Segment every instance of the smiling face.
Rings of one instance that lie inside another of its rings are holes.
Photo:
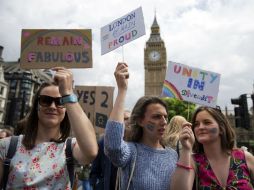
[[[196,110],[193,115],[192,120],[192,127],[196,137],[196,140],[194,144],[193,151],[193,152],[200,153],[204,153],[204,147],[205,143],[210,143],[215,141],[219,144],[220,142],[221,149],[224,151],[230,151],[235,147],[236,141],[235,131],[224,114],[222,113],[220,109],[208,107],[206,106],[201,106],[196,109]]]
[[[165,107],[158,103],[152,103],[147,106],[145,114],[143,119],[141,119],[140,125],[143,129],[143,135],[144,137],[148,137],[148,139],[159,140],[161,140],[166,128],[167,124],[167,113]]]
[[[56,127],[54,126],[60,127],[60,124],[64,118],[66,109],[61,106],[62,107],[57,107],[55,104],[55,102],[52,102],[51,105],[47,106],[38,104],[38,126],[49,127]],[[59,92],[58,86],[49,86],[44,88],[43,88],[40,93],[40,95],[44,95],[56,98],[57,97],[61,97],[60,93]]]
[[[220,134],[221,134],[219,126],[217,122],[212,116],[211,114],[210,114],[206,111],[200,111],[197,115],[195,121],[193,125],[194,131],[194,133],[198,142],[202,144],[209,143],[220,140]]]

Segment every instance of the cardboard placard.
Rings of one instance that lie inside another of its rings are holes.
[[[175,98],[207,106],[214,107],[216,106],[217,98],[219,90],[220,74],[204,70],[178,63],[169,61],[166,75],[162,91],[162,96],[172,97]]]
[[[83,30],[77,29],[66,29],[62,30],[54,29],[50,30],[46,29],[23,29],[21,39],[21,55],[20,64],[21,68],[26,69],[48,69],[59,66],[69,68],[92,68],[92,35],[90,29]]]
[[[143,15],[141,6],[139,8],[127,14],[120,18],[115,20],[109,24],[101,28],[101,53],[102,55],[111,51],[117,48],[138,38],[144,35],[145,35],[145,28]]]
[[[92,123],[92,125],[94,120],[95,104],[95,86],[75,86],[75,87],[74,91],[78,98],[78,100],[82,108]]]
[[[113,106],[113,97],[114,87],[102,86],[75,86],[75,92],[77,95],[80,104],[83,109],[94,126],[101,128],[105,128],[110,112],[111,113]]]

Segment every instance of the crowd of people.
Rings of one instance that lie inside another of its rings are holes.
[[[0,176],[2,189],[71,189],[73,185],[73,175],[69,167],[69,161],[73,157],[74,162],[81,166],[74,177],[82,181],[84,190],[132,190],[136,189],[157,190],[189,190],[193,189],[200,190],[219,190],[228,189],[251,190],[254,186],[254,156],[249,152],[237,147],[235,134],[234,130],[220,109],[205,106],[201,106],[196,109],[190,122],[180,115],[174,116],[168,122],[168,107],[161,98],[153,96],[143,96],[136,103],[131,111],[125,110],[126,95],[128,90],[129,71],[127,63],[118,63],[114,73],[118,89],[117,96],[105,129],[105,135],[97,142],[94,128],[79,104],[73,90],[73,75],[69,70],[59,67],[52,69],[56,71],[52,83],[43,83],[34,98],[31,110],[28,114],[19,124],[18,140],[16,150],[7,173],[7,178],[3,178],[6,173],[4,163],[8,156],[9,149],[12,145],[12,133],[7,133],[5,129],[0,132]],[[69,138],[70,140],[71,154],[67,153]],[[75,137],[70,137],[71,130]]]

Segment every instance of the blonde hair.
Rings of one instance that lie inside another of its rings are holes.
[[[179,138],[179,135],[181,131],[183,123],[187,122],[185,118],[183,116],[177,115],[173,117],[172,117],[166,129],[163,140],[163,144],[166,146],[170,147],[174,149],[176,149],[176,145]]]

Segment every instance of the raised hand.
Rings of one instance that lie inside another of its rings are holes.
[[[54,71],[56,71],[56,72],[54,76],[54,81],[58,84],[59,88],[59,93],[60,91],[61,96],[69,95],[73,93],[73,75],[71,71],[66,69],[62,67],[56,67],[51,69]]]
[[[186,150],[190,150],[191,152],[194,142],[195,142],[195,138],[191,127],[191,123],[187,122],[189,123],[184,123],[182,129],[182,131],[179,137],[180,141],[182,145],[182,148]]]
[[[118,63],[114,73],[116,80],[119,91],[121,89],[127,89],[128,83],[129,74],[128,69],[128,65],[125,63]]]

